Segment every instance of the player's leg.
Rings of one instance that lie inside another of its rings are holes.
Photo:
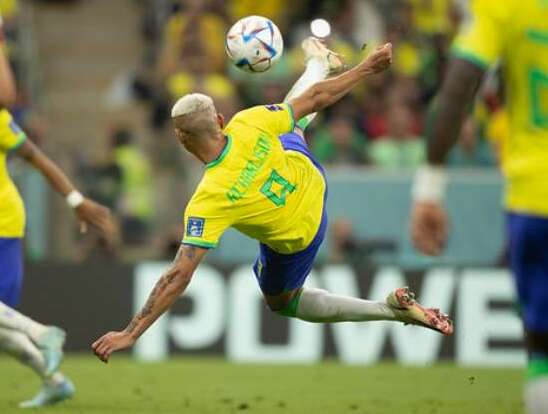
[[[312,268],[313,262],[325,234],[326,220],[324,216],[318,234],[307,249],[294,254],[280,254],[263,245],[254,267],[254,271],[266,301],[270,309],[288,317],[294,317],[305,321],[325,323],[330,322],[346,322],[351,321],[358,322],[384,320],[398,321],[430,328],[445,334],[451,334],[453,330],[451,321],[436,309],[427,309],[415,302],[412,295],[407,288],[400,288],[390,294],[386,301],[375,301],[335,294],[322,289],[309,288],[303,287],[304,282]]]
[[[23,333],[9,329],[4,328],[0,328],[0,350],[4,351],[18,360],[23,364],[31,368],[43,381],[43,385],[40,391],[32,400],[21,403],[20,406],[25,408],[38,407],[61,401],[71,397],[74,393],[74,388],[71,382],[59,372],[49,372],[47,361],[43,354],[29,338]]]
[[[331,51],[319,40],[310,36],[302,42],[302,48],[305,55],[305,59],[306,65],[305,70],[293,86],[284,99],[284,103],[295,97],[300,95],[311,86],[320,81],[326,79],[329,75],[342,70],[344,65],[338,55]],[[316,116],[315,112],[297,121],[297,125],[304,131]]]
[[[527,376],[525,388],[525,400],[529,414],[535,414],[548,413],[548,320],[546,316],[548,312],[548,258],[545,253],[548,245],[548,219],[515,214],[508,214],[508,227],[510,256],[512,269],[516,281],[526,335],[526,344],[529,358]]]
[[[0,349],[19,360],[22,364],[29,366],[38,375],[42,378],[46,378],[46,364],[45,359],[41,352],[25,334],[10,329],[0,328]]]
[[[453,330],[452,323],[447,316],[442,314],[438,309],[426,308],[417,303],[408,288],[399,288],[389,294],[386,301],[375,301],[335,294],[322,289],[303,288],[275,296],[265,296],[270,307],[285,316],[293,317],[310,322],[324,323],[377,321],[381,320],[396,321],[428,328],[444,334],[452,334]]]
[[[12,309],[19,301],[23,271],[22,260],[22,239],[12,239],[0,238],[0,328],[4,328],[9,331],[18,332],[29,338],[40,350],[44,356],[47,366],[47,371],[51,373],[56,371],[62,359],[62,348],[65,338],[65,333],[61,329],[43,325]]]

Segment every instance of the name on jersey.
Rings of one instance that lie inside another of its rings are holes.
[[[241,199],[246,193],[257,175],[263,166],[271,150],[271,144],[266,134],[261,134],[258,139],[253,149],[253,157],[247,161],[245,166],[240,173],[238,178],[226,194],[226,195],[230,202],[234,203]]]

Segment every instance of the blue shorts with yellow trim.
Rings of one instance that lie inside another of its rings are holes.
[[[524,324],[527,330],[539,333],[548,333],[548,218],[514,213],[507,213],[507,228],[509,243],[510,262],[517,286],[517,291],[522,309]]]
[[[15,307],[19,302],[22,285],[23,271],[22,238],[0,238],[0,301],[11,307]]]
[[[276,295],[302,287],[312,268],[314,261],[325,236],[328,222],[326,208],[327,186],[326,182],[321,222],[317,232],[309,246],[300,252],[289,254],[277,253],[265,244],[260,243],[260,251],[253,268],[255,274],[262,292],[267,295]],[[285,150],[297,151],[307,156],[321,173],[325,180],[325,172],[322,167],[312,155],[302,137],[293,133],[289,133],[279,136]]]

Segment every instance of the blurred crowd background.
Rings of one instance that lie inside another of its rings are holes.
[[[35,249],[36,258],[46,255],[83,260],[98,256],[124,258],[169,257],[180,240],[182,211],[201,174],[201,166],[181,151],[171,133],[169,113],[172,103],[184,93],[201,92],[211,95],[226,118],[251,105],[280,102],[304,68],[300,42],[310,34],[310,21],[321,16],[331,24],[332,32],[326,42],[351,66],[377,45],[389,41],[394,44],[394,65],[390,70],[371,79],[334,107],[319,116],[307,132],[312,138],[312,152],[332,171],[343,169],[366,175],[387,171],[411,171],[425,160],[424,130],[428,127],[428,105],[440,85],[447,63],[452,39],[467,15],[467,0],[223,0],[45,1],[0,0],[8,38],[8,52],[18,78],[19,98],[13,112],[30,136],[71,171],[87,194],[114,209],[123,229],[123,244],[115,251],[103,247],[101,240],[91,237],[74,244],[75,235],[61,223],[67,217],[60,200],[47,196],[52,208],[44,221],[50,224],[46,244],[53,239],[53,248]],[[449,158],[449,165],[456,168],[495,169],[497,165],[497,144],[508,131],[496,72],[489,79]],[[224,35],[237,19],[252,14],[270,17],[284,34],[285,53],[276,66],[266,74],[250,75],[231,66],[224,52]],[[345,246],[352,244],[352,222],[343,217],[334,221],[331,259],[344,261]],[[73,33],[102,40],[98,54],[70,35],[70,15],[79,8],[84,10],[83,21]],[[106,54],[111,48],[118,56],[128,49],[136,52],[115,68]],[[55,37],[55,21],[65,31],[50,41],[40,35],[40,26],[48,25],[48,37]],[[56,73],[66,89],[51,95]],[[87,86],[91,93],[71,101],[67,98]],[[67,99],[64,109],[53,113],[57,100]],[[94,76],[103,79],[100,88],[88,84]],[[97,111],[109,113],[88,127]],[[392,242],[378,239],[372,246],[389,247]],[[32,188],[22,171],[18,180]],[[15,172],[24,167],[14,164]],[[54,53],[58,45],[60,60]]]

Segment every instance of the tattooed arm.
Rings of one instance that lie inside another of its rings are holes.
[[[135,342],[150,325],[167,310],[168,310],[187,287],[196,268],[206,253],[207,249],[182,244],[174,260],[168,269],[157,282],[142,310],[134,317],[123,331],[107,333],[92,344],[93,351],[97,357],[106,363],[113,352],[131,347]]]

